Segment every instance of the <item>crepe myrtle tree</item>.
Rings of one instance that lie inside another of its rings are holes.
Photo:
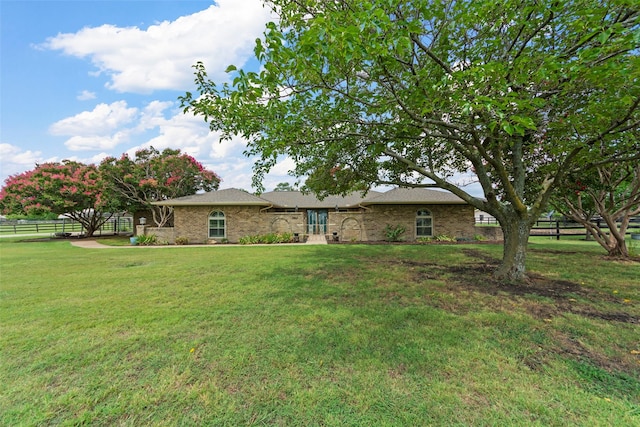
[[[5,185],[0,192],[0,208],[4,214],[16,214],[39,215],[47,213],[53,213],[66,216],[80,223],[84,229],[87,237],[91,236],[118,211],[118,206],[104,196],[104,184],[95,165],[87,165],[78,162],[65,160],[61,163],[45,163],[37,165],[34,169],[10,177],[5,181]]]
[[[554,208],[569,218],[583,225],[587,231],[608,253],[609,257],[620,258],[628,258],[630,254],[626,244],[626,234],[632,217],[640,214],[640,146],[635,155],[631,155],[629,159],[621,160],[614,163],[600,164],[587,163],[583,168],[570,172],[567,176],[565,185],[561,186],[554,195],[551,202]]]
[[[123,154],[120,158],[110,157],[104,159],[99,166],[100,171],[107,185],[107,190],[111,197],[118,200],[131,211],[147,210],[151,212],[154,223],[159,227],[165,226],[171,218],[173,211],[171,207],[152,205],[153,202],[194,194],[199,191],[209,191],[217,189],[221,180],[215,172],[205,169],[202,164],[190,155],[183,153],[178,149],[166,149],[161,152],[151,147],[136,152],[134,158],[130,158],[127,154]]]
[[[344,0],[325,2],[274,0],[265,2],[279,18],[267,24],[263,39],[257,39],[254,52],[262,67],[257,73],[228,66],[232,82],[217,84],[209,79],[203,63],[194,64],[197,91],[180,97],[185,112],[203,116],[212,130],[221,131],[223,141],[239,134],[248,140],[247,154],[259,158],[254,168],[254,186],[260,189],[264,174],[284,155],[295,160],[295,176],[310,176],[305,187],[320,196],[366,189],[379,183],[410,187],[436,186],[451,191],[475,207],[495,216],[502,228],[505,240],[502,262],[494,275],[507,282],[526,279],[525,261],[529,230],[548,204],[549,198],[579,156],[600,156],[595,146],[606,137],[639,124],[637,112],[640,100],[639,17],[637,2],[629,0],[573,1],[518,1]],[[458,185],[459,174],[473,174],[485,197],[474,197]],[[626,153],[632,148],[621,144],[616,151]]]

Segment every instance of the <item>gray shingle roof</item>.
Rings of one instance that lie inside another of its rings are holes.
[[[217,205],[247,205],[268,206],[272,205],[269,201],[253,195],[245,191],[233,188],[228,189],[219,190],[182,197],[153,203],[156,205],[175,206]]]
[[[369,197],[360,204],[364,205],[387,204],[466,204],[466,202],[457,196],[449,192],[423,188],[395,188],[377,196]]]
[[[337,206],[340,208],[347,208],[359,206],[363,199],[360,193],[354,193],[345,197],[339,196],[328,196],[321,201],[314,194],[304,194],[298,191],[274,191],[261,194],[261,197],[272,202],[274,206],[285,208],[334,208]],[[368,194],[372,196],[380,195],[381,193],[371,190]]]
[[[293,208],[297,207],[301,209],[310,208],[353,208],[361,205],[392,204],[465,204],[466,202],[449,192],[422,188],[396,188],[383,193],[371,190],[364,199],[358,192],[344,197],[340,196],[329,196],[320,201],[314,194],[304,194],[298,191],[275,191],[264,193],[259,197],[242,190],[231,188],[188,196],[153,203],[156,205],[175,206],[219,205],[241,205],[272,206],[280,208]]]

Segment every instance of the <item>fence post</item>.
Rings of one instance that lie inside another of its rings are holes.
[[[559,221],[556,221],[556,240],[560,240],[560,232]]]

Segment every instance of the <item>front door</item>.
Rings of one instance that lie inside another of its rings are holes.
[[[326,234],[328,213],[328,210],[324,209],[318,210],[313,210],[309,209],[307,212],[307,230],[308,234]]]

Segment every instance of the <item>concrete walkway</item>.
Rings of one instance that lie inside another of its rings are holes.
[[[131,245],[121,246],[115,246],[105,245],[93,239],[70,239],[69,241],[72,246],[87,249],[124,249],[147,248],[157,249],[162,248],[177,248],[200,247],[235,247],[258,246],[287,246],[296,245],[291,243],[275,244],[242,245],[210,244],[184,245],[165,245],[143,246],[135,246]],[[327,241],[324,235],[311,235],[304,244],[309,245],[318,245],[327,244]]]

